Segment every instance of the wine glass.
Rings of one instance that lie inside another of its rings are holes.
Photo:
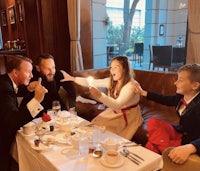
[[[61,105],[59,101],[58,100],[54,100],[52,103],[52,110],[55,111],[55,116],[57,117],[59,112],[61,111]]]

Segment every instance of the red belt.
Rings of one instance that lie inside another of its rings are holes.
[[[125,123],[125,128],[128,124],[128,122],[126,114],[126,110],[130,110],[132,108],[138,107],[137,106],[139,103],[136,104],[131,106],[121,109],[124,119]]]

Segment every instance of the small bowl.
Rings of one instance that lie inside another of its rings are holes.
[[[110,150],[114,150],[117,151],[120,145],[119,140],[115,138],[106,138],[105,140],[100,143],[106,151]]]

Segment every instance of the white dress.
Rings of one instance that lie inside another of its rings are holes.
[[[92,120],[92,123],[102,126],[106,126],[106,129],[115,133],[125,138],[130,140],[133,136],[137,130],[139,126],[143,123],[143,119],[141,113],[140,107],[138,104],[140,99],[140,95],[135,93],[134,92],[134,85],[130,83],[134,81],[135,80],[132,80],[122,87],[119,96],[115,99],[103,93],[102,94],[102,95],[98,100],[108,107],[108,108],[97,116]],[[101,87],[108,88],[110,84],[110,78],[106,78],[104,79],[95,79],[92,83],[93,86],[97,87]],[[88,86],[88,83],[86,78],[76,77],[75,82],[83,86]],[[126,108],[130,109],[126,109],[123,113],[121,109],[125,109]],[[134,107],[129,107],[132,106]],[[126,121],[127,118],[127,123]]]

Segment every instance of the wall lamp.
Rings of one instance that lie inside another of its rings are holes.
[[[159,29],[159,35],[162,36],[164,35],[164,24],[160,24]]]

